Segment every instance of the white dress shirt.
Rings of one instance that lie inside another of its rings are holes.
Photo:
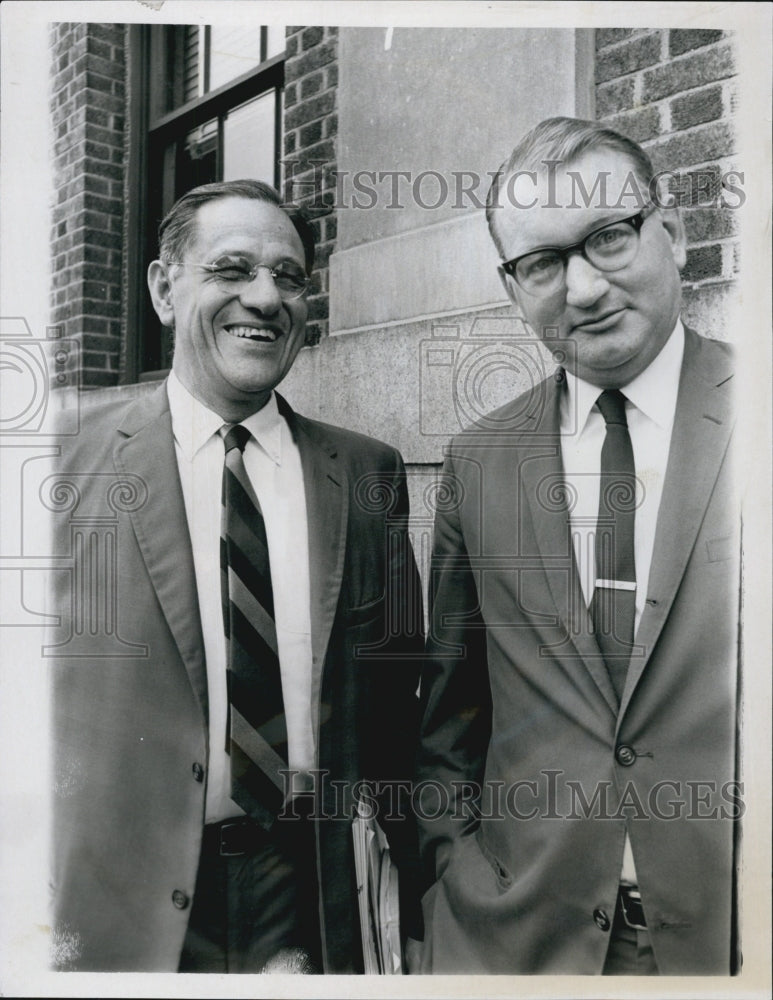
[[[315,754],[311,707],[311,639],[308,528],[303,474],[299,450],[272,394],[266,406],[241,422],[252,434],[244,449],[244,465],[260,503],[266,525],[282,686],[287,726],[289,767],[305,773],[314,766]],[[220,590],[221,485],[224,461],[224,443],[218,432],[225,421],[194,398],[172,371],[167,384],[176,454],[192,548],[207,671],[209,707],[209,760],[206,799],[206,822],[216,822],[243,812],[230,797],[230,766],[224,743],[228,710],[226,687],[226,649]]]
[[[636,510],[634,526],[634,549],[636,578],[635,627],[638,627],[645,604],[659,509],[664,483],[675,413],[684,346],[684,331],[679,319],[669,339],[648,367],[626,386],[620,387],[626,397],[626,414],[633,451],[636,474]],[[570,515],[574,552],[586,605],[590,606],[595,586],[595,532],[598,513],[601,452],[607,427],[596,402],[602,390],[567,372],[567,392],[562,396],[560,416],[561,450],[564,475],[573,503]],[[626,838],[622,881],[637,884],[630,843]]]

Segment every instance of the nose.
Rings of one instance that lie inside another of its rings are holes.
[[[567,262],[565,279],[566,283],[566,301],[569,305],[586,308],[592,305],[606,293],[610,286],[604,275],[579,253],[573,253]]]
[[[269,269],[265,267],[259,267],[253,280],[245,283],[242,287],[239,295],[240,301],[245,308],[253,309],[266,316],[275,315],[282,307],[282,299]]]

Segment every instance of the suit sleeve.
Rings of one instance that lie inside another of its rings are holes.
[[[491,699],[487,666],[485,627],[480,606],[478,584],[464,530],[464,496],[470,492],[456,472],[452,455],[444,466],[440,496],[444,499],[436,515],[429,592],[430,622],[420,690],[421,732],[416,772],[417,786],[414,796],[425,872],[429,883],[440,877],[450,858],[455,840],[478,823],[475,817],[491,729]]]
[[[379,644],[377,658],[369,660],[368,672],[372,680],[366,739],[367,759],[364,770],[369,780],[382,790],[377,796],[379,822],[388,837],[392,857],[398,866],[400,878],[401,929],[404,936],[422,937],[419,889],[420,868],[416,824],[411,806],[410,791],[418,737],[418,684],[424,640],[422,587],[410,539],[407,476],[402,457],[393,451],[392,471],[383,473],[382,481],[390,501],[385,524],[384,641]]]
[[[395,452],[394,472],[382,474],[386,494],[391,498],[384,531],[385,557],[383,638],[369,654],[370,673],[373,680],[371,726],[367,741],[370,752],[365,771],[374,780],[410,779],[418,733],[418,686],[424,635],[422,590],[408,530],[409,504],[405,470],[401,456]]]

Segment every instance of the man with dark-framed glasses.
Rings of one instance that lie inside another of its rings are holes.
[[[426,869],[424,971],[444,973],[730,974],[737,966],[734,897],[736,823],[743,811],[735,761],[739,538],[730,464],[733,357],[728,345],[700,337],[682,324],[680,272],[687,260],[683,224],[639,145],[597,123],[557,117],[540,123],[518,144],[493,181],[486,212],[507,295],[559,365],[542,382],[451,442],[443,472],[449,501],[437,515],[430,589],[430,632],[421,689],[423,720],[418,776],[428,790],[420,822]]]

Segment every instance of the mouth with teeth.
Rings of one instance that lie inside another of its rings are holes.
[[[236,337],[240,339],[245,339],[257,342],[274,343],[278,338],[280,333],[276,329],[243,325],[229,325],[224,328],[229,335]]]

